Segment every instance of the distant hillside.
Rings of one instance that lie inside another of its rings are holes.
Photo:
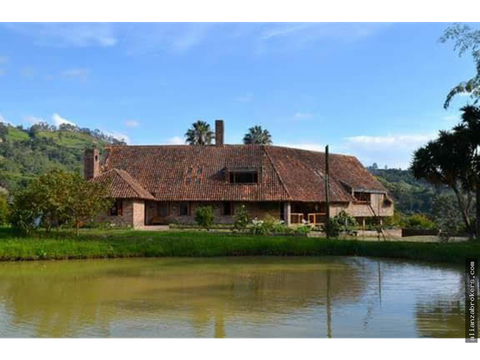
[[[445,187],[436,188],[427,182],[415,179],[409,170],[393,169],[379,169],[375,166],[366,167],[389,191],[395,201],[396,209],[405,214],[423,213],[431,216],[432,208],[432,202],[435,196],[440,194],[452,192]]]
[[[44,123],[37,124],[27,129],[0,123],[0,188],[5,188],[10,191],[23,187],[33,177],[51,169],[61,169],[78,172],[82,172],[83,164],[83,152],[85,148],[95,146],[101,148],[107,144],[122,144],[124,143],[97,130],[86,129],[64,124],[58,128]]]

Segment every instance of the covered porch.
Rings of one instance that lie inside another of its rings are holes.
[[[300,225],[306,222],[313,225],[318,225],[326,223],[326,203],[310,202],[292,202],[290,203],[285,203],[286,210],[284,212],[288,218],[285,222],[289,225]]]

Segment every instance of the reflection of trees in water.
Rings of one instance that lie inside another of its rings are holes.
[[[450,297],[447,299],[437,299],[433,301],[417,304],[415,313],[416,317],[416,322],[417,328],[421,337],[441,338],[455,338],[464,337],[465,329],[465,311],[464,302],[459,299],[451,301]]]
[[[303,258],[286,260],[272,259],[183,260],[167,259],[158,260],[88,261],[33,264],[4,264],[0,267],[0,299],[4,302],[12,316],[13,325],[21,327],[28,323],[35,333],[30,335],[56,337],[81,335],[87,330],[95,329],[94,336],[109,336],[111,323],[128,318],[138,318],[167,324],[178,321],[190,321],[197,335],[222,337],[227,336],[225,322],[248,321],[275,324],[285,316],[314,307],[326,310],[328,333],[331,337],[332,307],[337,304],[347,304],[358,301],[369,282],[375,281],[374,273],[366,270],[370,263],[359,259],[337,258],[311,259]],[[203,332],[213,322],[214,335]]]
[[[417,302],[415,312],[417,329],[421,337],[442,338],[465,338],[465,285],[460,277],[457,292],[448,296],[432,293],[429,301],[421,301]],[[478,324],[477,329],[480,324],[480,317],[477,317]]]

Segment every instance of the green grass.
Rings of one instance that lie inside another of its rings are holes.
[[[83,149],[87,144],[94,143],[101,143],[100,141],[87,134],[74,132],[63,131],[49,132],[45,131],[41,131],[36,134],[37,137],[42,138],[50,138],[56,141],[59,145],[64,146],[70,148],[79,148]]]
[[[202,232],[158,232],[123,230],[86,230],[77,238],[69,232],[48,235],[42,234],[38,237],[22,237],[9,229],[0,229],[0,261],[19,260],[112,258],[133,257],[167,257],[171,256],[186,257],[247,256],[317,256],[332,255],[382,257],[438,262],[463,263],[465,258],[480,258],[480,243],[428,243],[333,240],[315,238],[284,236],[264,236],[217,234]]]
[[[6,137],[6,140],[9,141],[19,141],[26,140],[29,138],[28,134],[14,127],[10,126],[8,128],[8,133]]]

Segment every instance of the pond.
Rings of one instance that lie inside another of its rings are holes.
[[[352,257],[284,258],[239,258],[192,259],[184,258],[97,260],[44,262],[0,263],[0,337],[240,337],[244,338],[287,337],[339,338],[382,337],[401,338],[424,337],[464,337],[464,299],[463,268],[442,264],[436,265],[406,261]]]

